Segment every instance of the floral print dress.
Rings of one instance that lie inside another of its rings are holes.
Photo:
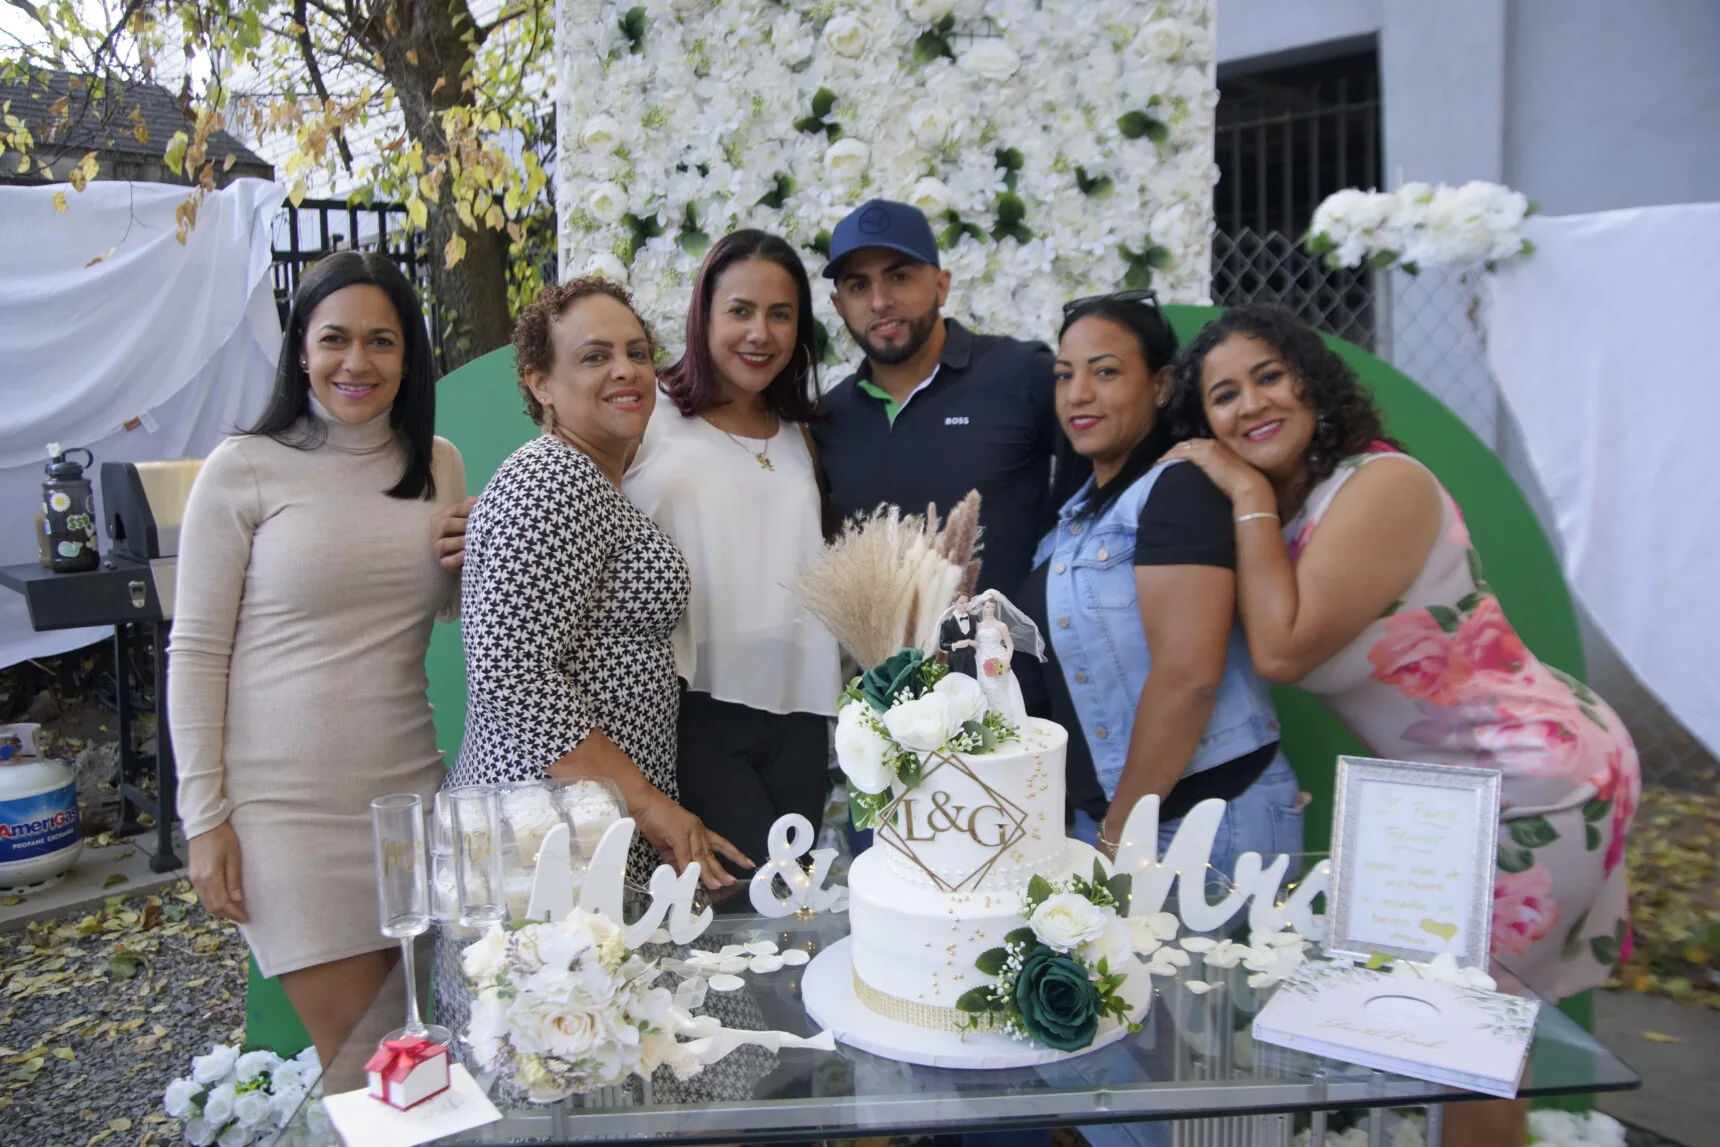
[[[1618,716],[1583,684],[1536,659],[1514,632],[1482,575],[1481,564],[1455,501],[1441,485],[1444,523],[1425,565],[1401,599],[1343,650],[1297,684],[1322,698],[1356,736],[1383,758],[1497,768],[1502,774],[1502,806],[1492,932],[1493,973],[1508,985],[1513,978],[1554,1001],[1599,986],[1632,948],[1623,850],[1641,793],[1637,752]],[[1395,457],[1394,465],[1422,464],[1382,444],[1373,452],[1349,458],[1312,491],[1303,509],[1283,530],[1291,559],[1299,557],[1344,484],[1364,465]]]

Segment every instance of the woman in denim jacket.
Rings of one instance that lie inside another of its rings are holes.
[[[1075,809],[1075,835],[1112,856],[1130,811],[1146,795],[1161,797],[1159,848],[1164,850],[1192,805],[1214,796],[1229,802],[1212,848],[1209,878],[1229,880],[1237,855],[1250,850],[1269,857],[1302,850],[1301,798],[1294,775],[1278,748],[1279,726],[1268,687],[1255,676],[1236,616],[1234,527],[1229,501],[1197,467],[1160,460],[1174,442],[1161,410],[1169,396],[1176,339],[1150,292],[1129,292],[1075,301],[1066,307],[1054,375],[1057,414],[1074,452],[1091,462],[1092,476],[1062,505],[1056,527],[1041,541],[1023,596],[1024,606],[1048,635],[1052,661],[1047,676],[1055,718],[1070,729],[1069,790]]]

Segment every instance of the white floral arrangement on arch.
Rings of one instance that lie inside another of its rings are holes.
[[[1522,222],[1538,208],[1520,193],[1495,183],[1472,181],[1459,187],[1411,182],[1391,192],[1344,189],[1329,196],[1316,208],[1305,245],[1310,253],[1322,257],[1328,268],[1397,267],[1411,274],[1430,267],[1460,269],[1481,266],[1490,271],[1505,261],[1534,253],[1534,245],[1522,235]]]
[[[208,1054],[192,1058],[190,1076],[170,1081],[163,1096],[163,1110],[169,1117],[182,1120],[183,1141],[196,1147],[246,1147],[250,1144],[272,1142],[277,1131],[286,1128],[308,1095],[320,1092],[321,1067],[314,1048],[308,1048],[290,1060],[266,1050],[244,1052],[234,1045],[214,1045]],[[319,1105],[308,1115],[313,1125],[325,1119]]]
[[[868,198],[913,202],[929,216],[955,283],[949,310],[989,332],[1049,338],[1065,300],[1096,291],[1152,284],[1167,302],[1209,301],[1215,81],[1211,0],[899,0],[557,0],[560,258],[563,274],[601,273],[630,284],[644,316],[677,352],[690,285],[709,242],[738,227],[758,227],[794,242],[816,277],[834,223]],[[832,334],[840,322],[817,291],[818,318]]]

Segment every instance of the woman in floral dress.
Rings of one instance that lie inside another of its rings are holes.
[[[1631,949],[1623,855],[1640,790],[1640,769],[1632,743],[1618,716],[1582,684],[1536,659],[1514,632],[1487,584],[1457,504],[1427,469],[1385,438],[1378,413],[1351,369],[1296,317],[1274,307],[1231,309],[1196,337],[1178,364],[1173,413],[1195,437],[1171,451],[1200,465],[1231,500],[1236,521],[1239,609],[1257,672],[1318,695],[1373,752],[1386,758],[1498,768],[1502,775],[1502,806],[1492,934],[1493,973],[1507,988],[1521,983],[1553,1001],[1599,986]],[[1510,1141],[1516,1129],[1503,1122],[1459,1142]]]

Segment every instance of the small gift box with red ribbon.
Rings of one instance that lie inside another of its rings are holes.
[[[365,1065],[369,1080],[369,1092],[371,1096],[399,1110],[407,1110],[446,1091],[450,1085],[449,1057],[447,1048],[421,1036],[384,1041]]]

